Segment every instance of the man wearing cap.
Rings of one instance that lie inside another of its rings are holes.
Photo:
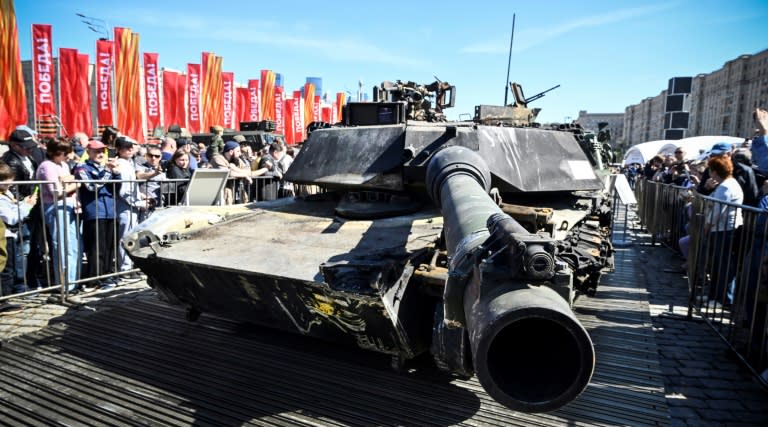
[[[751,167],[733,161],[732,156],[733,145],[727,142],[719,142],[714,145],[710,151],[710,157],[724,156],[731,160],[733,167],[733,176],[739,184],[744,195],[742,204],[756,207],[759,202],[759,192],[754,172]],[[712,193],[719,183],[710,176],[709,169],[706,169],[697,190],[700,194],[709,195]]]
[[[39,164],[31,155],[39,149],[33,133],[25,127],[20,127],[13,131],[9,139],[10,149],[2,155],[2,160],[13,169],[15,176],[14,181],[30,181],[35,179],[35,173]],[[42,253],[43,243],[43,217],[37,204],[32,210],[28,219],[21,226],[22,237],[28,241],[30,245],[24,245],[24,254],[27,261],[26,277],[28,287],[40,287],[39,278],[43,277]],[[36,186],[19,184],[12,189],[18,201],[34,193]]]
[[[116,158],[108,159],[105,151],[106,145],[96,139],[88,142],[87,153],[89,157],[87,161],[78,165],[75,172],[76,179],[83,182],[79,189],[79,198],[82,208],[82,233],[84,250],[88,261],[81,277],[97,277],[111,272],[114,251],[115,189],[117,184],[102,182],[112,180],[121,180],[120,166]],[[117,283],[114,279],[104,279],[96,283],[103,289],[109,289],[114,287]]]

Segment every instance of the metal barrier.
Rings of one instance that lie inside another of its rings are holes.
[[[104,186],[112,197],[109,204],[96,203],[88,219],[83,215],[82,206],[68,206],[60,202],[46,206],[41,199],[19,228],[18,239],[11,242],[12,256],[19,253],[9,265],[5,279],[27,290],[14,289],[11,294],[0,293],[0,301],[43,293],[58,292],[62,301],[76,289],[101,284],[105,281],[139,273],[139,269],[133,269],[119,242],[121,237],[133,226],[151,216],[154,211],[180,204],[189,181],[185,179],[144,180],[79,180],[78,201],[90,191],[94,191],[93,198]],[[229,203],[242,203],[276,199],[280,196],[279,187],[280,181],[270,176],[253,177],[251,184],[241,178],[230,178],[226,187],[232,191]],[[137,185],[145,195],[151,189],[153,202],[149,204],[147,209],[132,209],[125,205],[120,205],[115,195],[119,194],[120,186]],[[50,181],[26,181],[12,184],[38,186],[54,184]],[[312,186],[302,186],[297,189],[303,194],[313,194],[321,190]],[[40,265],[30,265],[38,257],[29,257],[29,251],[40,251]],[[112,212],[109,218],[94,222],[96,218],[103,216],[105,210]],[[31,227],[36,227],[35,235],[21,231]],[[21,212],[21,199],[16,202],[17,212]],[[39,244],[30,244],[36,238]],[[28,274],[31,267],[35,274]]]
[[[768,370],[768,256],[768,212],[751,207],[724,202],[683,188],[644,180],[637,184],[640,217],[649,232],[672,248],[688,252],[686,265],[689,290],[688,320],[693,317],[694,311],[712,327],[746,365],[756,374]],[[765,378],[758,376],[764,385],[768,386]]]

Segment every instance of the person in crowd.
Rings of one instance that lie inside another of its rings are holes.
[[[133,159],[136,145],[132,141],[125,139],[118,139],[117,144],[119,170],[122,182],[119,186],[118,196],[116,200],[116,215],[118,220],[117,243],[117,267],[122,273],[133,269],[133,263],[120,242],[122,238],[126,236],[131,228],[138,224],[140,214],[147,210],[148,204],[145,195],[140,190],[136,175],[136,166]],[[121,275],[120,279],[126,281],[134,281],[142,279],[137,272]]]
[[[54,279],[56,283],[66,283],[69,292],[73,293],[77,287],[75,283],[78,279],[78,273],[80,266],[80,235],[76,217],[79,210],[79,203],[77,197],[78,182],[76,183],[70,169],[67,158],[73,151],[71,143],[61,138],[49,139],[47,146],[47,160],[40,165],[36,173],[36,179],[42,181],[50,181],[41,186],[41,195],[45,216],[45,220],[48,230],[52,247]]]
[[[74,169],[78,163],[84,161],[83,157],[85,156],[85,147],[87,146],[89,138],[85,133],[81,132],[76,132],[73,136],[71,140],[72,149],[72,153],[68,156],[67,161],[71,172],[74,172]],[[47,146],[46,149],[47,152]]]
[[[110,150],[114,150],[117,139],[120,135],[119,129],[115,127],[111,126],[106,126],[102,132],[101,138],[101,142]]]
[[[211,159],[211,167],[215,169],[229,169],[229,178],[236,178],[229,181],[226,186],[224,199],[225,204],[229,204],[247,201],[241,199],[241,195],[247,195],[247,192],[240,191],[240,180],[238,178],[245,180],[248,185],[252,184],[252,177],[259,176],[268,172],[264,168],[253,171],[245,166],[241,159],[242,153],[241,154],[240,144],[234,141],[228,141],[224,146],[222,153],[214,155]]]
[[[211,142],[207,149],[206,158],[207,156],[208,161],[212,163],[212,159],[215,154],[222,153],[225,144],[223,138],[223,127],[219,125],[215,125],[210,128],[213,137]]]
[[[758,172],[760,174],[764,177],[768,176],[768,110],[756,108],[752,115],[755,122],[756,128],[755,136],[752,140],[751,147],[752,158]]]
[[[653,180],[659,170],[662,166],[664,159],[661,155],[657,154],[647,162],[644,168],[643,174],[646,180]]]
[[[675,163],[675,157],[672,155],[663,156],[662,166],[658,168],[652,180],[658,182],[665,184],[671,184],[673,179],[673,166]]]
[[[139,220],[141,222],[147,218],[155,208],[164,206],[164,201],[161,183],[166,177],[160,162],[161,162],[162,153],[159,146],[155,145],[148,145],[145,157],[146,161],[142,164],[136,163],[135,173],[138,180],[143,181],[140,185],[140,191],[146,195],[147,205],[147,209],[141,212]]]
[[[719,142],[714,145],[710,151],[710,157],[721,157],[726,159],[732,163],[732,171],[733,177],[741,187],[743,195],[743,203],[750,206],[757,206],[759,192],[755,175],[751,167],[733,161],[732,156],[733,145],[726,142]],[[700,183],[697,188],[698,193],[705,195],[710,195],[717,185],[717,181],[711,178],[709,167],[705,172]]]
[[[735,230],[742,225],[742,214],[740,208],[725,203],[739,205],[743,204],[744,194],[740,185],[733,176],[734,164],[728,156],[717,155],[710,158],[708,168],[710,175],[709,179],[714,182],[714,190],[711,194],[712,198],[723,203],[716,203],[711,205],[704,225],[705,238],[710,242],[711,253],[714,264],[710,266],[711,284],[708,295],[708,301],[732,303],[734,290],[731,285],[734,274],[734,261],[730,254]]]
[[[84,249],[87,260],[87,266],[82,273],[84,277],[96,277],[114,272],[112,261],[114,256],[115,234],[115,200],[117,184],[105,181],[117,180],[121,179],[120,165],[116,158],[107,158],[106,147],[101,141],[90,140],[87,148],[89,159],[76,168],[76,177],[82,183],[79,189],[79,197],[82,207],[82,232]],[[89,291],[95,286],[99,286],[103,290],[108,290],[116,287],[117,281],[111,277],[102,279],[90,285],[85,285],[84,290]]]
[[[275,142],[269,146],[269,154],[262,159],[261,162],[260,167],[267,168],[274,177],[279,180],[278,183],[278,197],[292,197],[294,192],[292,183],[286,181],[282,178],[292,162],[292,159],[288,160],[285,159],[285,147],[280,142]]]
[[[198,167],[198,163],[197,158],[190,154],[193,147],[193,143],[191,139],[185,138],[180,138],[177,142],[178,149],[182,149],[188,154],[189,162],[188,169],[193,173]]]
[[[32,209],[36,205],[38,197],[36,193],[27,196],[19,203],[14,195],[10,190],[11,184],[15,178],[14,171],[5,163],[0,160],[0,217],[4,226],[4,246],[7,252],[7,259],[5,267],[0,273],[0,285],[2,289],[0,296],[9,295],[26,291],[26,286],[24,280],[24,258],[22,242],[19,235],[20,225],[29,215]]]
[[[37,288],[42,287],[41,280],[45,275],[45,267],[43,263],[43,255],[45,246],[43,230],[44,226],[42,212],[37,205],[32,211],[28,219],[22,223],[21,236],[23,243],[23,253],[26,260],[26,283],[29,288]],[[33,134],[23,129],[15,129],[9,137],[9,150],[3,154],[2,159],[14,172],[16,182],[30,181],[34,179],[36,170],[39,164],[33,159],[32,153],[39,148]],[[23,199],[35,192],[38,186],[30,184],[16,184],[12,189],[17,199]]]
[[[192,147],[189,154],[190,158],[194,158],[197,163],[197,167],[200,168],[208,168],[209,164],[203,159],[201,151],[197,148],[197,147],[193,146]]]
[[[0,316],[4,315],[8,315],[20,312],[24,308],[20,305],[10,303],[6,301],[0,301]],[[4,239],[0,239],[0,268],[5,269],[5,265],[7,261],[7,254]],[[1,220],[0,223],[0,232],[5,235],[5,227]],[[0,287],[0,296],[4,296],[2,291],[2,287]]]
[[[170,163],[171,159],[176,151],[177,147],[176,140],[167,136],[163,141],[161,145],[162,154],[162,158],[161,160],[164,165],[164,170]]]
[[[207,156],[207,148],[205,144],[201,142],[197,143],[197,147],[200,153],[201,161],[201,163],[205,164],[209,164],[209,159]]]
[[[677,164],[684,164],[685,162],[686,150],[681,146],[677,146],[674,152],[674,163]]]
[[[192,173],[189,168],[189,155],[184,149],[178,149],[171,158],[166,173],[166,178],[173,180],[185,180],[174,182],[175,191],[171,193],[175,196],[175,200],[171,200],[169,204],[178,205],[183,204],[185,195],[192,175]]]

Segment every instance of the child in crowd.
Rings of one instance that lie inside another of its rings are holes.
[[[22,222],[28,217],[31,210],[36,203],[38,197],[36,192],[26,197],[19,203],[9,189],[16,175],[9,165],[4,162],[0,161],[0,217],[5,225],[5,234],[7,253],[7,264],[0,274],[0,279],[2,283],[2,295],[8,295],[27,291],[24,281],[24,258],[19,230]]]

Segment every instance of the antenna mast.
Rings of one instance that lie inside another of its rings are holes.
[[[510,42],[509,52],[508,65],[506,80],[505,85],[505,93],[504,106],[506,106],[508,99],[509,83],[509,79],[511,63],[511,58],[513,42],[514,38],[515,20],[515,15],[513,12],[513,18],[511,35]]]

